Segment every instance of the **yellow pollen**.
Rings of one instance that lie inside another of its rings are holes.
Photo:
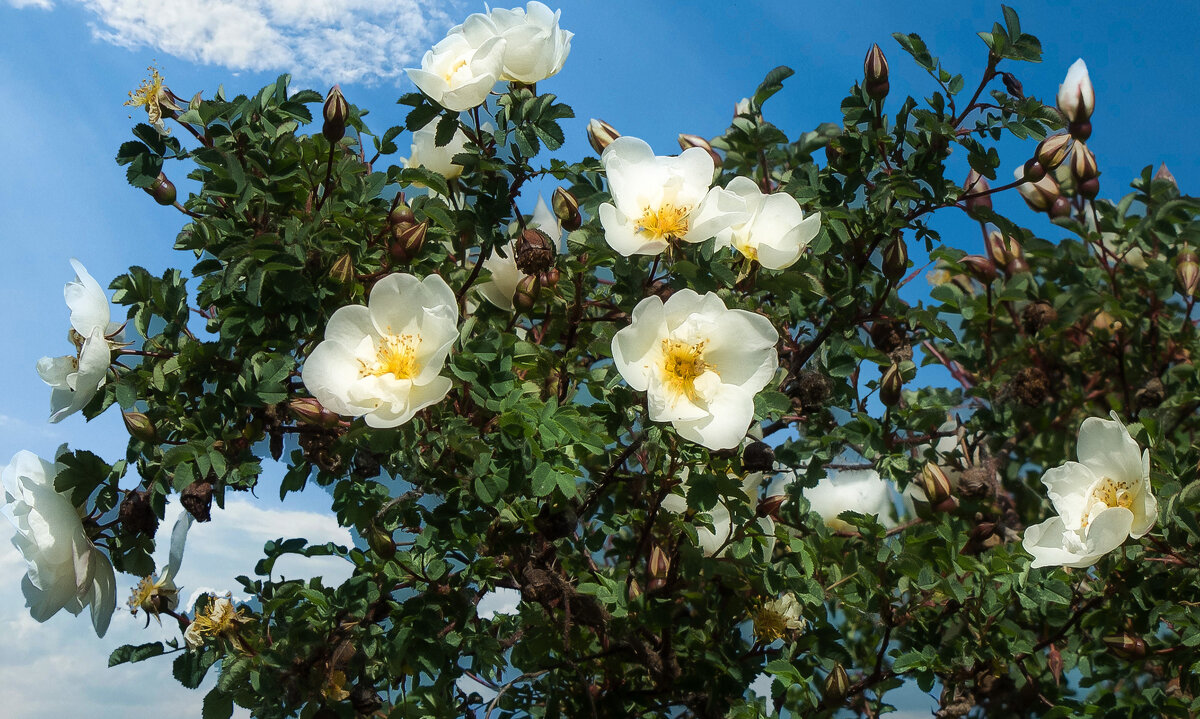
[[[665,203],[656,209],[645,208],[643,216],[635,223],[635,230],[653,239],[662,240],[681,237],[686,234],[689,228],[687,216],[692,208],[684,207],[678,207],[669,203]]]
[[[151,72],[151,76],[140,84],[136,91],[129,92],[130,99],[124,104],[128,106],[147,106],[154,105],[157,110],[159,95],[163,88],[164,80],[156,68],[152,66],[148,68]]]
[[[390,373],[398,379],[413,379],[419,372],[416,356],[421,340],[420,335],[386,335],[376,350],[376,360],[372,363],[362,362],[361,376],[373,376],[380,377]]]
[[[156,584],[152,576],[147,576],[139,581],[127,603],[132,613],[136,615],[138,609],[148,602],[155,593],[156,588]]]
[[[1103,504],[1105,508],[1120,507],[1131,508],[1133,499],[1128,482],[1114,480],[1105,476],[1091,489],[1085,503],[1085,509],[1081,522],[1081,527],[1087,527],[1091,519],[1090,514],[1092,507],[1098,503]]]
[[[467,65],[467,59],[461,59],[444,74],[443,78],[447,83],[449,85],[453,85],[452,78]]]
[[[756,612],[753,618],[753,630],[756,637],[765,643],[784,638],[788,635],[787,618],[778,612],[768,608],[764,607]]]
[[[192,622],[196,632],[202,636],[227,636],[233,633],[239,625],[248,621],[241,608],[235,610],[229,600],[214,599],[210,604],[206,613],[197,615]]]
[[[708,367],[703,358],[703,352],[706,342],[702,341],[694,345],[679,340],[666,339],[662,341],[664,379],[669,389],[678,394],[683,394],[692,400],[696,399],[694,381],[705,372]]]

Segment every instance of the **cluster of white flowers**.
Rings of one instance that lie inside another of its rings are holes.
[[[465,22],[452,28],[445,37],[423,56],[420,67],[405,70],[412,82],[428,96],[449,110],[464,111],[481,105],[498,81],[532,84],[558,74],[569,52],[572,33],[559,28],[559,11],[552,11],[543,3],[533,0],[523,9],[498,9],[470,15]]]

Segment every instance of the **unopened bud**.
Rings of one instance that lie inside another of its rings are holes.
[[[864,87],[870,97],[876,101],[880,101],[887,96],[889,89],[888,79],[889,71],[887,60],[878,45],[874,44],[867,54],[864,61]]]
[[[663,549],[656,544],[651,551],[647,566],[647,575],[651,578],[649,590],[653,591],[663,584],[655,585],[655,580],[662,581],[665,585],[665,580],[670,571],[670,559]]]
[[[743,451],[743,469],[747,472],[770,472],[774,467],[775,453],[768,443],[757,441],[746,446]]]
[[[882,265],[883,274],[894,283],[902,277],[908,266],[908,255],[906,245],[902,237],[897,236],[885,248],[883,252]]]
[[[427,220],[418,224],[412,225],[394,233],[394,240],[389,249],[392,259],[399,263],[409,262],[418,255],[423,246],[429,224]]]
[[[985,244],[988,255],[994,264],[1001,267],[1007,265],[1012,258],[1008,248],[1009,246],[1000,230],[993,230],[986,235]]]
[[[568,191],[560,187],[554,191],[552,198],[553,211],[563,229],[569,232],[578,229],[582,223],[578,200]]]
[[[1057,182],[1052,178],[1046,175],[1040,164],[1032,160],[1023,168],[1018,168],[1014,174],[1016,179],[1025,181],[1017,186],[1018,191],[1031,209],[1037,212],[1045,212],[1049,210],[1056,199],[1060,197],[1062,193]],[[1029,170],[1032,165],[1041,171],[1039,179],[1030,179],[1034,175],[1038,175],[1037,170],[1031,174]]]
[[[368,529],[366,539],[371,549],[382,558],[386,560],[392,559],[396,553],[397,546],[391,533],[385,531],[372,522]]]
[[[158,204],[165,206],[173,205],[176,201],[177,197],[177,192],[175,186],[161,171],[150,188],[146,188],[146,192],[151,195]]]
[[[152,444],[157,441],[157,435],[155,426],[144,413],[136,412],[122,412],[123,421],[127,430],[131,436],[144,442]]]
[[[349,251],[338,258],[334,263],[330,270],[330,277],[335,281],[342,284],[350,282],[354,276],[354,267],[353,260]]]
[[[631,578],[628,585],[627,592],[627,597],[629,601],[633,601],[641,596],[642,596],[642,590],[639,584],[636,580]]]
[[[1070,134],[1060,133],[1046,138],[1039,143],[1035,151],[1035,157],[1038,163],[1046,170],[1051,170],[1059,166],[1065,159],[1070,148],[1071,138]]]
[[[515,246],[515,261],[519,271],[530,275],[542,273],[548,270],[553,264],[557,253],[550,236],[541,230],[533,228],[527,228],[522,233]]]
[[[992,260],[981,255],[968,255],[961,258],[959,262],[968,272],[973,278],[986,285],[993,281],[996,277],[996,267]]]
[[[1002,74],[1002,80],[1007,92],[1014,97],[1018,99],[1024,99],[1023,86],[1017,77],[1011,73],[1006,72]]]
[[[700,136],[687,134],[678,134],[678,142],[682,150],[686,150],[693,147],[697,147],[706,151],[713,160],[715,167],[720,168],[723,162],[723,158],[714,150],[709,142]]]
[[[828,703],[834,703],[839,702],[848,694],[850,687],[850,680],[845,670],[839,662],[827,676],[824,681],[822,688],[822,697]]]
[[[340,419],[338,415],[326,409],[317,399],[309,397],[291,399],[287,404],[287,409],[292,416],[302,423],[325,428],[331,428],[339,425]]]
[[[903,378],[898,364],[892,364],[883,372],[879,384],[879,399],[885,406],[890,407],[894,406],[899,403],[903,384]]]
[[[1165,163],[1161,163],[1153,178],[1155,180],[1165,181],[1178,188],[1177,182],[1173,175],[1169,170]]]
[[[925,491],[929,503],[936,506],[950,497],[952,489],[950,482],[943,469],[934,463],[927,462],[922,469],[922,487]]]
[[[322,133],[330,143],[337,143],[345,135],[345,124],[349,115],[349,106],[337,84],[331,88],[326,98],[323,109],[324,124],[322,129]]]
[[[1068,123],[1074,124],[1087,122],[1093,113],[1095,100],[1094,92],[1084,60],[1080,59],[1071,65],[1066,76],[1057,93],[1057,104],[1060,111]],[[1078,139],[1087,139],[1076,134],[1073,128],[1071,133]]]
[[[760,517],[770,517],[775,520],[780,519],[780,509],[788,500],[787,494],[778,494],[769,496],[762,500],[757,507],[756,512]]]
[[[180,501],[184,508],[199,522],[206,522],[211,520],[211,509],[213,490],[213,486],[209,481],[199,480],[191,483],[182,491]]]
[[[587,130],[588,139],[590,144],[595,151],[602,154],[605,148],[621,135],[612,126],[601,120],[594,118],[588,121]]]
[[[150,493],[146,491],[135,490],[127,493],[119,507],[118,519],[124,532],[154,536],[160,521],[150,505]]]
[[[389,212],[388,221],[392,226],[397,226],[409,224],[415,224],[415,216],[409,206],[403,202],[401,202]]]
[[[1081,183],[1096,178],[1100,175],[1094,153],[1082,142],[1077,142],[1072,152],[1071,167],[1073,176]]]
[[[1103,642],[1114,655],[1126,659],[1138,659],[1144,657],[1146,653],[1146,644],[1142,638],[1126,633],[1117,635],[1103,636]]]
[[[971,169],[964,184],[965,198],[965,208],[968,216],[975,217],[978,210],[985,209],[992,210],[992,200],[990,194],[980,194],[990,191],[990,186],[986,179],[973,169]]]
[[[1200,260],[1194,252],[1181,252],[1176,259],[1175,275],[1183,295],[1194,297],[1200,284]]]
[[[514,292],[513,299],[514,306],[518,309],[527,311],[533,307],[537,300],[540,289],[540,281],[537,275],[527,275],[520,280],[517,285]]]

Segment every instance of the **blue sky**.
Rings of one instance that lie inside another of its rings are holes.
[[[123,454],[125,433],[116,411],[85,424],[78,415],[48,426],[48,390],[32,370],[39,356],[66,353],[67,317],[61,286],[73,277],[66,259],[77,256],[102,285],[133,263],[157,272],[186,260],[169,249],[184,218],[127,185],[113,158],[135,120],[122,104],[155,60],[176,94],[253,92],[285,70],[296,75],[295,85],[325,90],[336,81],[354,103],[370,108],[376,129],[403,122],[395,97],[412,89],[400,74],[453,23],[482,8],[482,3],[253,0],[236,4],[218,0],[0,0],[0,146],[6,162],[0,177],[0,300],[8,310],[0,316],[6,352],[0,390],[0,463],[24,448],[48,457],[63,441],[113,460]],[[751,93],[768,70],[784,63],[798,71],[767,107],[767,117],[793,137],[825,121],[840,121],[839,101],[861,74],[863,55],[877,41],[890,60],[892,100],[931,92],[933,85],[889,37],[892,31],[918,32],[952,72],[962,72],[972,88],[987,52],[975,33],[1001,17],[999,3],[648,2],[563,0],[562,25],[576,34],[564,71],[540,86],[574,106],[578,118],[566,123],[568,143],[557,155],[570,160],[590,152],[582,130],[589,117],[602,117],[623,133],[643,137],[662,154],[677,152],[677,133],[720,135],[738,99]],[[1091,146],[1103,170],[1102,195],[1111,197],[1146,165],[1166,162],[1186,193],[1200,181],[1200,161],[1193,136],[1200,69],[1193,39],[1200,34],[1200,7],[1194,2],[1149,2],[1133,13],[1125,2],[1014,2],[1025,29],[1043,39],[1044,63],[1016,67],[1028,95],[1051,99],[1070,62],[1085,58],[1098,96]],[[163,662],[106,671],[104,655],[120,642],[152,640],[129,615],[116,618],[111,636],[98,642],[84,623],[62,614],[39,628],[27,617],[17,588],[24,565],[5,543],[0,551],[0,701],[19,716],[56,716],[98,698],[97,716],[122,716],[122,706],[171,707],[182,715],[198,715],[199,694],[174,686]],[[258,553],[264,537],[233,529],[207,526],[184,585],[214,586],[249,568],[231,565],[229,557]],[[328,497],[318,490],[282,508],[269,502],[259,521],[270,527],[303,520],[318,540],[342,536],[327,516]],[[950,242],[974,252],[981,249],[977,226],[950,215],[940,225]],[[996,199],[996,206],[1054,239],[1059,231],[1031,214],[1011,192]],[[1033,147],[1007,142],[1001,149],[1009,168],[1023,161]],[[181,169],[172,175],[185,192]]]

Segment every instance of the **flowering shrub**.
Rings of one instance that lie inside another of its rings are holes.
[[[1057,88],[1023,88],[1017,73],[1041,51],[1010,9],[984,38],[983,72],[954,74],[913,34],[894,39],[930,77],[926,100],[890,96],[889,61],[876,45],[833,121],[791,139],[768,118],[791,69],[773,69],[715,139],[682,136],[675,157],[596,119],[587,128],[598,157],[557,158],[570,108],[550,92],[573,39],[546,5],[471,15],[425,55],[397,126],[373,130],[339,88],[323,98],[280,81],[251,96],[179,99],[156,74],[135,99],[149,114],[118,152],[132,185],[183,214],[176,243],[189,265],[157,277],[136,266],[110,283],[128,344],[101,288],[79,265],[66,293],[77,352],[37,365],[51,389],[52,420],[121,411],[131,436],[120,462],[68,450],[53,465],[21,453],[5,471],[6,505],[30,568],[23,582],[34,619],[88,607],[101,635],[114,608],[113,569],[143,578],[129,606],[179,623],[179,639],[117,648],[112,664],[174,654],[173,675],[190,688],[219,672],[203,704],[206,719],[247,706],[255,717],[604,716],[879,716],[906,681],[940,698],[939,716],[1127,716],[1137,709],[1188,717],[1200,711],[1200,500],[1194,298],[1200,285],[1194,234],[1200,206],[1148,167],[1123,198],[1101,199],[1098,159],[1087,146],[1096,99],[1082,61]],[[156,530],[169,502],[206,522],[229,495],[253,490],[269,462],[281,464],[283,495],[313,483],[329,488],[339,522],[357,532],[357,546],[308,546],[303,537],[267,542],[256,576],[181,610],[175,585],[187,522],[168,539]],[[271,567],[283,554],[339,555],[355,567],[345,584],[275,580]],[[991,208],[994,193],[1017,192],[1054,222],[1040,235]],[[980,223],[980,241],[945,245],[929,218],[962,210]],[[934,262],[928,301],[905,303],[896,290],[924,273],[907,256],[922,243]],[[188,171],[200,190],[180,199],[168,176]],[[170,566],[156,569],[148,552],[159,542],[172,542]],[[945,175],[952,154],[972,167],[965,183]],[[945,367],[950,385],[928,382],[927,365]],[[135,491],[117,487],[129,466],[139,474]],[[1001,158],[1001,138],[1025,149]]]

